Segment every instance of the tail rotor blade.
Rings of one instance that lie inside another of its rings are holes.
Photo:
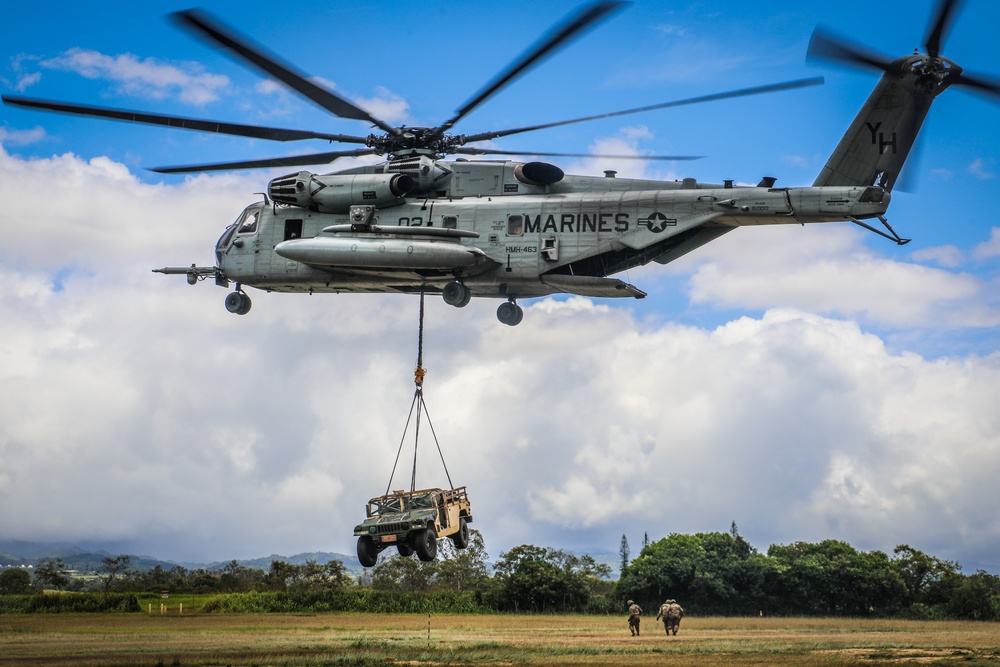
[[[942,44],[952,21],[962,0],[940,0],[935,17],[931,24],[925,43],[925,49],[928,55],[932,57],[938,57],[940,53]]]
[[[852,65],[859,65],[882,71],[888,71],[892,62],[890,58],[859,45],[854,44],[842,38],[817,28],[813,33],[807,52],[807,60],[826,60],[835,61]]]

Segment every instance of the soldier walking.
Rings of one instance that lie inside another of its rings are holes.
[[[632,600],[628,600],[627,602],[629,614],[628,623],[632,636],[640,636],[640,617],[642,613],[641,607]]]
[[[675,637],[679,629],[680,621],[684,612],[683,608],[673,599],[668,599],[661,605],[655,620],[663,620],[665,631],[667,635],[673,634]]]

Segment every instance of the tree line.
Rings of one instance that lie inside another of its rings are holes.
[[[683,600],[686,613],[702,615],[778,615],[900,617],[930,619],[1000,620],[1000,577],[982,571],[964,576],[958,563],[934,557],[908,545],[898,545],[891,556],[877,550],[863,552],[840,540],[824,540],[817,543],[797,542],[786,545],[771,545],[763,555],[740,536],[734,524],[729,533],[672,534],[645,547],[639,555],[624,567],[616,589],[655,608],[667,597]]]
[[[896,617],[944,619],[1000,620],[1000,577],[981,571],[965,576],[958,563],[937,558],[902,544],[890,556],[880,551],[859,551],[837,540],[772,546],[761,554],[738,533],[734,524],[729,532],[674,534],[652,542],[645,536],[640,554],[631,560],[623,537],[621,575],[617,582],[609,580],[610,568],[589,556],[525,544],[503,552],[491,567],[481,533],[472,530],[469,548],[457,551],[447,539],[440,542],[438,559],[428,563],[394,554],[384,556],[376,566],[358,577],[348,574],[341,562],[293,564],[274,560],[268,570],[247,567],[233,561],[218,570],[155,567],[140,571],[130,567],[130,556],[107,557],[96,577],[88,582],[67,576],[57,559],[37,568],[33,577],[21,568],[0,572],[0,593],[25,595],[41,589],[88,590],[103,594],[155,592],[219,594],[204,608],[221,611],[351,611],[355,610],[556,613],[623,613],[625,599],[634,599],[650,613],[669,597],[681,601],[688,615],[790,615]]]

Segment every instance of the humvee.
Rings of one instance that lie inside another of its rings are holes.
[[[457,549],[465,549],[469,541],[469,524],[473,519],[466,486],[449,490],[434,488],[410,492],[398,491],[370,499],[366,506],[367,520],[354,528],[354,535],[358,536],[357,553],[360,563],[365,567],[375,566],[379,554],[383,549],[395,545],[400,555],[408,556],[416,552],[420,560],[430,562],[437,557],[437,538],[450,537]]]

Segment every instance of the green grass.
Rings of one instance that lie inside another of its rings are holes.
[[[198,602],[184,600],[185,614],[178,614],[179,599],[170,613],[0,615],[0,667],[25,664],[90,666],[225,665],[241,666],[384,665],[625,665],[670,663],[672,667],[698,666],[751,667],[763,666],[800,667],[908,665],[1000,667],[1000,624],[994,623],[837,619],[685,618],[679,635],[667,637],[659,623],[644,621],[642,637],[631,638],[622,616],[431,615],[429,642],[427,614],[226,614],[188,613]],[[158,612],[159,597],[146,599]]]

